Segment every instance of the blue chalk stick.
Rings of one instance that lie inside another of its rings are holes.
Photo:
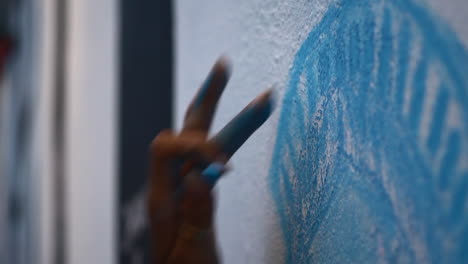
[[[221,163],[217,162],[210,164],[201,174],[203,180],[211,186],[213,187],[225,171],[226,169],[225,165]]]

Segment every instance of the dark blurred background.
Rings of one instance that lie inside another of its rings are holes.
[[[147,228],[144,203],[146,186],[148,145],[159,130],[172,127],[173,91],[173,35],[172,0],[132,0],[0,0],[0,263],[97,263],[149,263]]]
[[[172,117],[172,109],[173,65],[172,60],[173,48],[172,19],[172,4],[170,0],[155,1],[147,0],[142,1],[125,0],[121,2],[121,27],[120,98],[119,127],[120,135],[119,140],[120,144],[119,173],[120,177],[119,196],[119,234],[121,243],[120,256],[121,263],[149,263],[147,227],[145,219],[135,219],[136,215],[143,216],[144,209],[145,188],[147,169],[141,161],[147,159],[148,144],[157,133],[162,129],[171,127]]]

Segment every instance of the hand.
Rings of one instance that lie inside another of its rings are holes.
[[[272,91],[270,90],[260,95],[255,99],[220,131],[217,135],[208,140],[208,134],[216,108],[219,99],[229,78],[229,68],[225,59],[220,59],[214,66],[204,84],[199,90],[187,110],[182,131],[178,134],[171,131],[163,131],[153,141],[151,147],[151,159],[150,190],[148,207],[150,219],[154,263],[218,263],[213,226],[214,202],[212,188],[226,170],[225,164],[258,127],[262,125],[269,116],[273,108]]]

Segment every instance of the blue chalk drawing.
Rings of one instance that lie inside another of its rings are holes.
[[[468,54],[454,33],[422,6],[408,0],[343,0],[331,4],[321,22],[313,29],[296,54],[289,76],[287,90],[283,100],[275,147],[270,168],[270,188],[277,207],[283,232],[287,263],[468,263]]]

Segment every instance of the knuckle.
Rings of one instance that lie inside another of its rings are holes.
[[[215,142],[211,140],[206,142],[206,149],[208,150],[211,155],[218,156],[222,154],[222,150],[219,145]]]
[[[163,130],[154,138],[150,144],[150,151],[152,154],[156,154],[160,153],[165,150],[164,149],[166,144],[173,136],[173,134],[171,130]]]

